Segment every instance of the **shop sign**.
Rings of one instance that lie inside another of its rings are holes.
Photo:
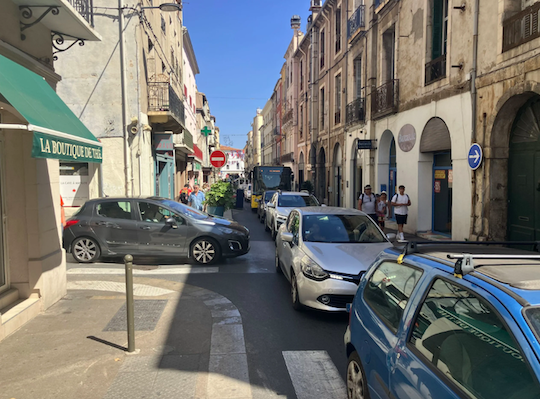
[[[415,144],[416,140],[416,132],[414,127],[410,124],[406,124],[400,129],[398,136],[398,143],[401,150],[405,152],[408,152],[412,150]]]
[[[446,179],[446,171],[444,170],[435,170],[435,179]]]
[[[372,140],[358,140],[357,142],[357,146],[358,150],[368,149],[369,150],[374,149]]]
[[[448,183],[451,184],[453,183],[453,170],[448,170]]]
[[[33,136],[32,157],[37,158],[43,158],[56,159],[69,161],[102,163],[102,147],[64,138],[60,138],[50,135],[34,131]]]
[[[159,151],[173,151],[174,149],[173,137],[172,134],[162,133],[158,133],[160,134],[154,134],[154,137],[155,149]]]
[[[440,193],[441,191],[441,181],[437,180],[435,180],[434,189],[435,193]]]

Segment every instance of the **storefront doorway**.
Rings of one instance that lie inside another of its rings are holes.
[[[508,167],[508,240],[513,241],[535,241],[540,240],[540,127],[540,97],[536,96],[530,100],[519,110],[511,130]]]
[[[166,198],[174,199],[173,185],[174,171],[174,161],[172,157],[168,157],[163,155],[157,154],[156,157],[156,194],[161,197]]]
[[[453,176],[451,156],[451,152],[439,152],[434,154],[433,173],[433,225],[432,230],[440,233],[451,234],[452,228],[452,194]]]
[[[388,200],[391,202],[394,195],[397,191],[397,168],[396,145],[395,140],[392,136],[390,147],[389,158],[389,165],[388,188]],[[390,217],[393,221],[395,219],[394,214],[394,207],[391,206],[389,207],[390,211]]]
[[[361,153],[358,149],[358,140],[355,140],[352,150],[353,154],[352,155],[352,198],[351,207],[356,208],[358,199],[362,191],[362,162]]]
[[[334,192],[333,205],[339,207],[341,206],[341,191],[342,169],[342,159],[341,148],[338,142],[334,149],[333,165],[334,173],[334,182],[333,186],[334,186],[333,190]]]

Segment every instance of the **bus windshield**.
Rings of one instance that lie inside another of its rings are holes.
[[[291,191],[291,178],[292,172],[289,167],[271,166],[256,166],[253,170],[253,177],[252,181],[253,185],[253,194],[260,195],[265,191],[282,189],[284,191]]]

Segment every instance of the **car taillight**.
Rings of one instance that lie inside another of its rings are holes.
[[[64,228],[65,229],[78,223],[79,223],[80,220],[74,219],[66,221]]]

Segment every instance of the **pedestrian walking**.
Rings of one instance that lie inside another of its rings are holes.
[[[403,230],[404,224],[407,224],[408,208],[411,204],[408,194],[405,194],[405,186],[400,184],[399,188],[399,193],[394,194],[391,201],[391,205],[393,206],[397,224],[398,224],[398,240],[405,240]]]
[[[380,228],[384,230],[385,224],[385,218],[387,217],[388,207],[387,194],[383,191],[380,195],[377,202],[376,207],[377,221]]]
[[[180,194],[179,198],[180,202],[187,205],[189,201],[189,197],[191,193],[191,188],[190,190],[189,184],[185,184],[183,188],[180,192]]]
[[[199,189],[199,185],[195,183],[193,191],[189,197],[189,201],[188,205],[192,207],[201,211],[203,210],[203,203],[205,200],[205,194]]]
[[[372,192],[371,185],[366,185],[364,188],[364,192],[359,196],[358,203],[358,209],[369,215],[375,223],[377,223],[376,204],[376,196]]]

